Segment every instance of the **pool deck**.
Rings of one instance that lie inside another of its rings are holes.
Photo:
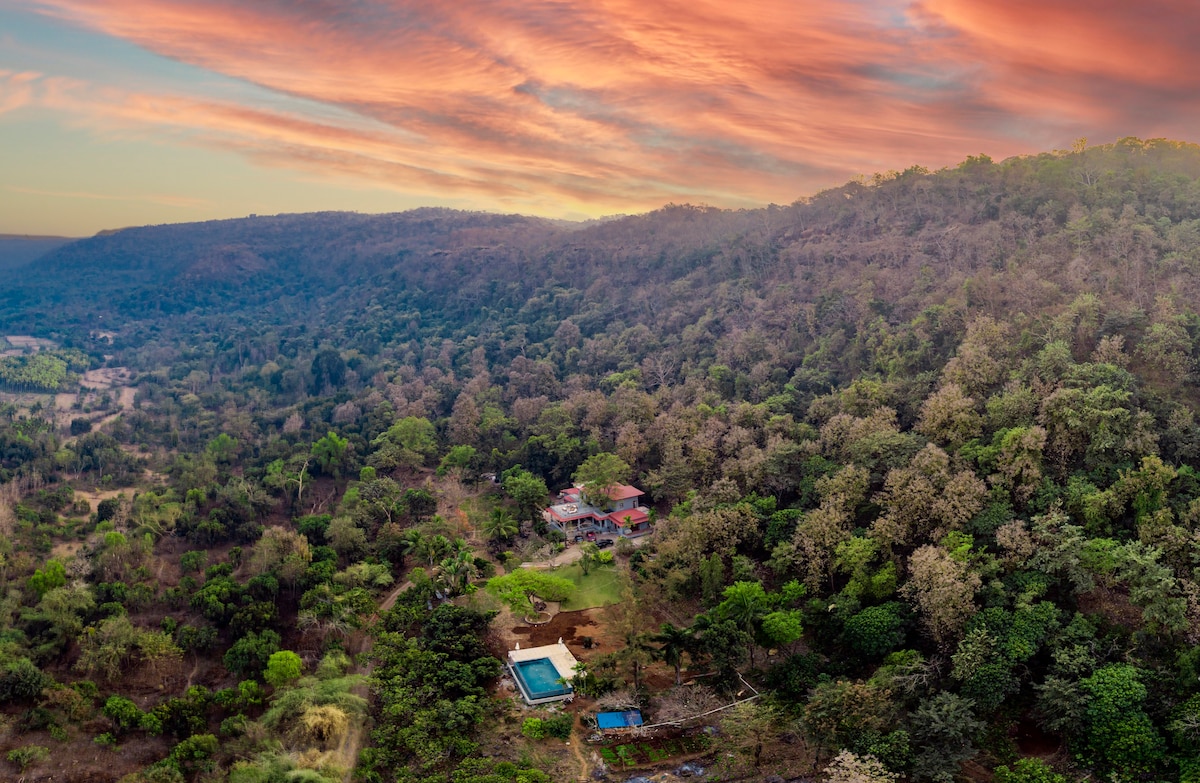
[[[578,661],[560,638],[557,644],[521,649],[520,647],[508,652],[508,667],[512,673],[513,664],[548,658],[562,679],[571,680],[574,676]],[[531,705],[546,703],[568,699],[574,695],[570,692],[545,698],[533,699],[526,691],[521,679],[514,674],[514,678],[526,702]]]

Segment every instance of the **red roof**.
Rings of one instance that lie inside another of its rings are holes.
[[[634,525],[648,521],[649,517],[646,513],[638,509],[631,509],[631,510],[611,512],[608,516],[610,520],[618,526],[623,527],[627,524]]]
[[[613,486],[608,488],[605,493],[612,501],[616,501],[639,497],[645,492],[630,485],[622,485]]]

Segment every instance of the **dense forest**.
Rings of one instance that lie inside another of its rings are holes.
[[[13,779],[128,783],[536,783],[593,779],[898,781],[1200,781],[1200,386],[1200,146],[1127,139],[1000,162],[979,155],[952,169],[880,173],[787,205],[738,211],[675,205],[644,215],[581,224],[431,209],[392,215],[321,213],[127,229],[64,245],[0,279],[0,452],[0,762]],[[653,533],[605,548],[549,527],[541,510],[572,483],[598,494],[625,482],[643,491]],[[527,707],[501,663],[514,645],[559,637],[579,661],[570,702]],[[612,736],[588,722],[597,711],[640,709],[648,728]]]

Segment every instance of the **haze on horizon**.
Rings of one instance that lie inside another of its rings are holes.
[[[672,201],[734,207],[789,202],[857,175],[917,165],[940,168],[981,152],[996,158],[1065,147],[1081,136],[1100,142],[1131,135],[1192,140],[1200,115],[1200,6],[1164,0],[1140,3],[1039,0],[751,0],[733,6],[714,0],[601,0],[591,3],[512,0],[437,2],[367,0],[337,5],[311,0],[0,0],[0,233],[78,235],[128,225],[315,210],[391,211],[433,205],[577,218],[652,209]]]

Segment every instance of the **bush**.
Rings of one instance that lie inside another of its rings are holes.
[[[574,716],[570,714],[565,713],[554,717],[546,719],[542,721],[546,734],[557,739],[566,740],[570,738],[574,725]]]
[[[537,740],[544,739],[547,735],[545,723],[541,718],[531,717],[524,720],[522,727],[522,734],[530,739]]]
[[[53,684],[53,679],[44,673],[27,658],[19,658],[6,663],[0,671],[0,704],[15,702],[29,702],[37,698],[45,688]]]
[[[143,714],[133,701],[125,697],[115,695],[108,698],[103,708],[103,714],[111,720],[116,733],[123,733],[141,727]]]
[[[10,762],[18,765],[22,773],[30,766],[49,757],[49,751],[47,747],[36,745],[28,745],[8,751],[7,758]]]
[[[286,650],[282,650],[274,653],[270,656],[267,667],[263,675],[265,680],[274,687],[279,688],[299,678],[303,670],[302,661],[296,653]]]

